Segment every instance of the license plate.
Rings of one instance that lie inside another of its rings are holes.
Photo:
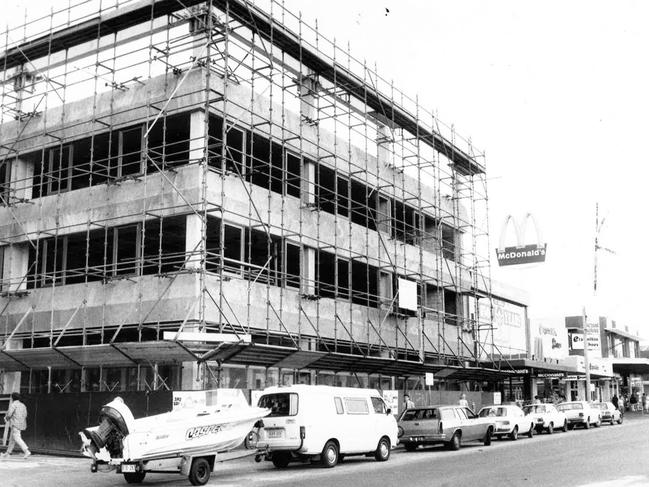
[[[283,435],[283,430],[279,429],[270,429],[272,430],[267,430],[267,437],[270,438],[281,438]]]
[[[121,467],[121,471],[124,473],[132,473],[136,472],[136,465],[134,464],[122,464]]]

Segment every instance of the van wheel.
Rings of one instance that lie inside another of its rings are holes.
[[[379,442],[376,450],[374,456],[377,461],[383,462],[388,460],[390,456],[390,440],[384,436]]]
[[[527,435],[528,435],[529,438],[533,438],[535,432],[535,428],[533,423],[530,427],[530,428]]]
[[[272,462],[275,467],[281,469],[287,467],[291,460],[291,456],[289,452],[274,452],[272,455]]]
[[[321,456],[321,465],[325,468],[330,468],[335,466],[338,462],[339,451],[337,444],[333,441],[328,441],[325,445],[322,451]]]
[[[199,485],[205,485],[209,480],[211,472],[210,466],[208,461],[204,458],[196,458],[193,462],[191,467],[190,472],[188,477],[191,484],[196,486]]]
[[[562,430],[564,433],[568,431],[568,425],[567,420],[565,420],[563,425]]]
[[[457,432],[455,433],[454,433],[451,439],[447,444],[449,449],[454,450],[459,450],[461,446],[461,433]]]
[[[124,473],[123,473],[125,481],[130,484],[141,483],[142,483],[145,477],[146,473],[147,472],[126,472]]]
[[[549,434],[553,434],[554,430],[554,426],[553,422],[550,422],[547,428],[547,433]]]
[[[621,414],[620,416],[617,422],[619,423],[617,424],[622,424],[623,422],[623,418]]]
[[[590,429],[591,426],[590,417],[588,417],[584,425],[585,430],[586,429]]]

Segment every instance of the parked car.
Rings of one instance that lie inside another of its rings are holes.
[[[323,467],[334,467],[344,456],[359,455],[373,456],[377,461],[389,460],[391,450],[398,442],[396,421],[377,390],[323,386],[294,385],[286,387],[271,387],[264,390],[258,401],[259,407],[268,408],[271,412],[263,421],[259,434],[258,447],[265,450],[263,456],[278,468],[285,468],[291,461],[302,460],[319,461]]]
[[[593,406],[601,410],[601,422],[608,422],[612,425],[616,423],[616,422],[621,425],[623,421],[623,417],[620,411],[610,402],[598,402],[593,404]]]
[[[398,420],[400,441],[407,451],[414,451],[419,445],[444,444],[450,449],[456,450],[460,448],[463,442],[480,441],[485,445],[490,445],[495,426],[494,417],[480,417],[467,407],[452,405],[437,405],[423,407],[409,408],[403,411]]]
[[[589,401],[572,401],[559,404],[558,409],[566,414],[568,423],[569,430],[579,425],[580,425],[587,429],[593,425],[598,428],[601,424],[601,410],[594,407]]]
[[[506,436],[511,440],[517,440],[520,434],[526,434],[529,438],[533,437],[535,430],[535,423],[528,417],[526,417],[522,409],[515,405],[495,405],[483,407],[479,412],[477,416],[492,418],[495,422],[494,433],[493,437],[500,438]]]
[[[546,430],[549,435],[553,433],[555,429],[560,429],[565,432],[569,429],[569,422],[566,414],[559,410],[554,405],[541,403],[539,404],[532,404],[524,406],[523,410],[527,418],[528,418],[535,424],[535,428],[537,432],[541,433]]]

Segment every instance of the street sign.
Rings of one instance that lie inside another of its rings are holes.
[[[434,374],[429,372],[425,373],[425,384],[426,386],[430,386],[434,385]]]

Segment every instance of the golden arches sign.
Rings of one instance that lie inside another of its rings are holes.
[[[505,219],[502,226],[498,248],[496,250],[498,262],[500,266],[518,265],[532,263],[544,262],[547,250],[547,244],[543,242],[539,226],[535,218],[531,213],[527,213],[520,224],[516,220],[512,215],[508,215]],[[527,231],[527,225],[531,220],[536,234],[537,244],[527,244],[525,240]],[[516,246],[505,247],[505,241],[508,234],[507,231],[512,226],[516,239]]]

